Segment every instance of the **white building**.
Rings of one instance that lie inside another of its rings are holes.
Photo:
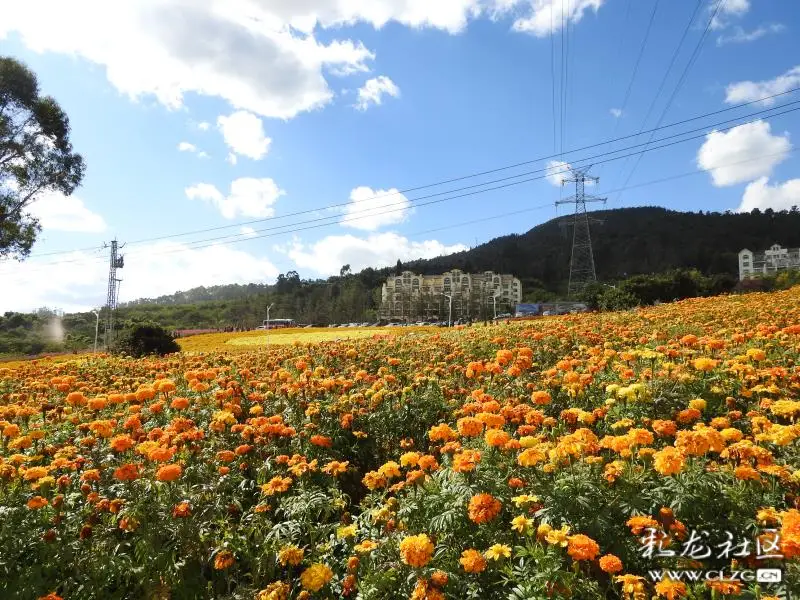
[[[476,318],[482,315],[491,318],[496,310],[497,314],[511,311],[514,305],[522,301],[522,291],[520,281],[512,275],[495,273],[491,271],[475,274],[464,273],[459,270],[454,270],[438,275],[421,275],[406,271],[397,276],[390,276],[382,287],[381,318],[388,319],[434,318],[447,319],[450,299],[446,296],[452,296],[453,308],[453,318]]]
[[[755,253],[748,249],[744,249],[739,252],[739,279],[743,280],[766,275],[774,274],[780,271],[794,269],[800,269],[800,248],[789,249],[783,248],[778,244],[774,244],[768,249],[761,253]]]

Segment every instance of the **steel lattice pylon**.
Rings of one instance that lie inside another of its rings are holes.
[[[556,202],[556,204],[575,204],[575,210],[573,220],[573,238],[570,265],[570,271],[568,289],[568,295],[573,298],[582,292],[587,285],[596,281],[596,276],[591,237],[589,219],[586,209],[586,202],[606,202],[606,198],[600,198],[585,195],[585,187],[586,181],[598,182],[599,178],[586,175],[591,166],[580,168],[570,168],[572,176],[562,179],[562,185],[566,183],[576,183],[576,192],[574,196]]]
[[[107,350],[110,348],[113,342],[114,326],[114,314],[117,306],[118,296],[118,286],[121,280],[116,277],[116,269],[124,267],[124,257],[118,254],[119,247],[117,240],[113,240],[108,247],[110,247],[110,261],[108,286],[106,307],[104,340],[104,344]]]

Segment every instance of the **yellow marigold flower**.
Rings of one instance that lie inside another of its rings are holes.
[[[546,460],[546,456],[545,453],[537,448],[527,448],[520,453],[517,458],[517,461],[520,466],[527,467],[531,467]]]
[[[303,571],[300,577],[302,587],[311,592],[317,592],[331,580],[333,576],[332,570],[326,564],[315,563]]]
[[[697,398],[699,399],[694,399],[689,402],[689,407],[700,411],[704,411],[707,405],[706,400]]]
[[[709,358],[701,357],[693,360],[693,365],[696,370],[704,372],[708,372],[717,367],[718,361]]]
[[[566,524],[557,530],[552,528],[546,535],[545,539],[549,544],[564,547],[568,546],[568,536],[570,529]]]
[[[284,566],[288,565],[295,566],[301,563],[304,556],[304,550],[293,545],[282,548],[279,552],[278,557],[279,562]]]
[[[402,540],[399,547],[402,561],[406,564],[413,567],[418,568],[424,567],[431,560],[435,548],[429,537],[425,534],[418,534],[420,535],[408,536]]]
[[[356,536],[356,525],[349,525],[347,526],[339,527],[336,534],[338,539],[344,539]]]
[[[524,494],[512,497],[512,502],[519,508],[525,505],[530,503],[534,503],[539,501],[538,497],[534,495]]]
[[[503,558],[509,558],[511,555],[511,549],[509,546],[502,544],[493,544],[483,555],[488,559],[497,561]]]
[[[416,467],[421,456],[421,453],[414,451],[410,451],[412,452],[407,452],[401,455],[400,460],[400,465],[404,467]]]
[[[372,551],[378,547],[377,543],[371,540],[364,540],[364,541],[354,546],[355,551],[360,554],[368,553]]]
[[[264,589],[258,592],[255,600],[287,600],[291,588],[287,583],[281,582],[273,582]]]
[[[517,532],[522,534],[526,533],[533,524],[533,520],[524,516],[523,514],[512,519],[512,529]]]

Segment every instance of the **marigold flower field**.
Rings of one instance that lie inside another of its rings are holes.
[[[101,356],[57,363],[27,363],[0,370],[0,599],[171,599],[226,598],[285,600],[290,598],[437,599],[766,598],[800,590],[800,423],[800,288],[785,292],[693,300],[633,312],[553,317],[530,322],[318,343],[197,352],[139,360]],[[652,580],[650,570],[761,568],[782,569],[783,587],[761,582]],[[697,532],[708,532],[729,547],[707,556],[687,551]]]

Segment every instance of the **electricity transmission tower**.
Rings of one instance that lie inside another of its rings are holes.
[[[108,245],[104,243],[104,248],[110,248],[110,261],[106,309],[106,313],[104,339],[104,344],[107,350],[110,348],[113,342],[114,324],[114,314],[117,307],[119,284],[122,281],[116,277],[116,270],[124,267],[124,257],[117,254],[120,248],[116,239]]]
[[[572,223],[573,227],[573,234],[568,291],[569,297],[575,297],[589,284],[596,281],[596,276],[590,231],[590,225],[586,207],[586,202],[606,202],[606,198],[599,198],[585,194],[585,185],[587,181],[598,182],[600,178],[587,175],[591,165],[580,168],[571,168],[571,177],[562,179],[562,186],[566,183],[576,183],[576,192],[574,196],[557,201],[555,205],[564,204],[575,204],[575,210]]]

